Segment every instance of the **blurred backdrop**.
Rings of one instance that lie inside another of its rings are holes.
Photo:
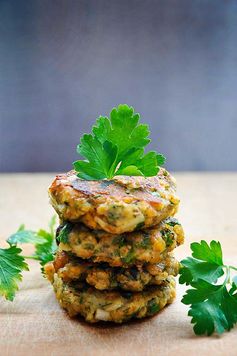
[[[150,124],[152,140],[151,147],[163,153],[167,158],[167,168],[174,170],[237,170],[237,5],[237,1],[189,0],[47,0],[22,1],[0,0],[0,172],[27,171],[62,171],[71,169],[71,162],[77,158],[76,146],[82,133],[88,132],[91,125],[100,114],[108,114],[112,107],[120,103],[132,105],[141,114],[142,120]]]

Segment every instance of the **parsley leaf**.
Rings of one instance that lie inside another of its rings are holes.
[[[106,178],[111,179],[116,175],[129,175],[150,177],[157,174],[160,166],[164,164],[165,160],[164,156],[153,151],[144,154],[144,148],[150,143],[148,125],[139,123],[140,115],[134,112],[133,108],[126,105],[120,105],[112,110],[109,118],[100,116],[97,120],[96,124],[92,129],[92,133],[83,135],[77,148],[78,153],[87,159],[86,161],[80,160],[73,163],[74,167],[80,178],[89,180]]]
[[[24,270],[28,270],[28,266],[23,257],[19,254],[23,251],[21,249],[15,246],[11,246],[5,249],[0,249],[0,295],[4,296],[7,299],[11,301],[14,299],[15,293],[18,289],[18,282],[22,281],[22,276],[21,272]]]
[[[37,232],[37,236],[43,240],[39,243],[35,243],[35,259],[39,259],[41,266],[43,266],[48,262],[53,260],[54,259],[54,255],[56,251],[57,247],[55,240],[55,234],[56,216],[53,216],[49,223],[49,231],[48,231],[41,229]]]
[[[196,281],[200,278],[211,283],[212,282],[216,282],[218,278],[224,274],[224,272],[222,266],[208,262],[203,262],[199,260],[190,257],[183,260],[182,259],[182,264],[180,272],[180,283],[182,284],[186,283],[188,286],[192,281]]]
[[[230,330],[237,321],[237,300],[234,299],[231,293],[229,293],[225,285],[214,285],[204,281],[200,280],[198,282],[192,283],[193,289],[188,291],[181,301],[185,304],[192,304],[188,315],[192,317],[192,323],[195,323],[194,330],[196,334],[204,334],[211,335],[215,331],[218,333],[222,333],[226,330]]]
[[[216,282],[218,278],[224,274],[223,268],[222,253],[220,242],[212,241],[209,248],[207,242],[203,240],[199,243],[191,243],[192,256],[196,258],[188,258],[184,259],[181,263],[182,267],[180,271],[180,283],[185,283],[188,285],[193,281],[195,281],[200,278],[209,282]]]
[[[53,216],[49,223],[49,231],[42,229],[38,230],[37,232],[29,230],[25,230],[23,225],[21,225],[17,232],[9,237],[7,241],[11,244],[14,245],[20,244],[29,243],[33,244],[35,248],[35,252],[33,256],[29,256],[29,257],[39,261],[42,266],[46,263],[52,260],[56,251],[56,244],[54,236],[54,230],[56,222],[56,216]]]
[[[207,242],[203,240],[202,239],[200,243],[192,243],[191,246],[192,252],[193,250],[192,256],[200,260],[205,261],[206,261],[220,265],[223,265],[222,255],[222,251],[221,247],[220,242],[215,241],[211,241],[210,246],[208,246]]]
[[[126,105],[119,105],[118,108],[113,108],[110,114],[110,119],[101,116],[97,121],[97,126],[94,126],[92,130],[95,136],[98,137],[101,142],[108,140],[114,143],[118,148],[118,153],[120,159],[132,148],[142,148],[146,146],[150,141],[148,137],[149,131],[148,125],[142,124],[138,124],[140,119],[140,115],[134,112],[133,108]]]
[[[192,317],[191,321],[194,325],[194,332],[199,335],[205,334],[210,335],[216,332],[220,334],[233,328],[237,321],[237,287],[235,283],[235,277],[231,281],[231,270],[236,270],[235,267],[223,265],[222,250],[219,242],[213,241],[208,245],[204,240],[199,243],[192,243],[191,248],[193,252],[192,256],[181,261],[182,269],[181,267],[179,281],[181,284],[185,283],[191,287],[183,297],[182,302],[190,307],[188,315]],[[216,284],[220,277],[225,274],[225,278],[222,284]]]
[[[65,223],[60,229],[59,233],[56,239],[57,239],[58,243],[62,242],[63,243],[68,243],[68,236],[71,231],[73,227],[71,223]]]
[[[56,220],[56,216],[54,216],[49,223],[49,231],[41,229],[37,232],[30,230],[25,230],[25,226],[21,225],[16,233],[12,234],[7,241],[10,247],[5,249],[0,249],[0,295],[4,296],[7,299],[12,301],[14,299],[15,293],[18,289],[18,282],[22,280],[22,276],[21,272],[24,270],[28,270],[28,266],[24,259],[28,258],[38,260],[42,266],[49,261],[53,260],[54,254],[56,251],[56,244],[54,234]],[[25,243],[31,243],[35,248],[35,253],[31,256],[22,256],[21,254],[22,250],[16,245]]]
[[[113,177],[113,173],[116,167],[117,147],[112,145],[112,143],[108,141],[102,143],[95,137],[90,134],[85,134],[81,139],[81,143],[77,148],[78,153],[85,157],[89,161],[78,161],[74,162],[74,167],[76,171],[80,172],[79,174],[80,178],[90,180],[91,178],[96,179],[111,178]]]
[[[56,251],[57,246],[53,235],[50,233],[44,230],[39,230],[37,234],[37,235],[41,237],[43,242],[35,244],[35,259],[39,260],[41,265],[43,266],[44,265],[48,262],[53,260],[54,256],[54,254]]]
[[[36,232],[29,230],[25,230],[25,226],[23,225],[21,225],[16,233],[12,234],[7,240],[7,242],[13,245],[27,243],[42,243],[42,238],[38,236]]]
[[[142,175],[149,176],[153,176],[157,174],[158,173],[157,166],[157,153],[153,151],[151,151],[143,156],[143,151],[139,150],[134,151],[138,155],[137,159],[130,162],[133,155],[123,160],[119,168],[116,173],[116,175],[125,175],[144,176]],[[134,165],[134,162],[136,162],[136,165]],[[133,165],[131,164],[133,161]]]

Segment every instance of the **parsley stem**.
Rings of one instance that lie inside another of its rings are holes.
[[[25,259],[30,259],[34,260],[38,260],[40,259],[36,256],[21,256]]]
[[[234,270],[237,271],[237,268],[233,266],[229,266],[229,268]]]
[[[226,270],[226,276],[223,286],[224,286],[228,283],[230,283],[230,267],[229,266],[225,266]]]

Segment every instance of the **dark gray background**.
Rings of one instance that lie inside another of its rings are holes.
[[[167,168],[174,170],[237,170],[237,160],[237,1],[199,0],[109,0],[59,1],[55,0],[13,1],[0,1],[0,171],[63,171],[71,168],[71,162],[77,158],[75,148],[82,133],[86,132],[99,114],[108,114],[111,108],[120,103],[127,103],[140,112],[143,120],[151,125],[152,147],[165,154],[167,158]]]

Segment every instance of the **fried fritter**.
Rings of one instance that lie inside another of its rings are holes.
[[[121,323],[133,318],[142,318],[156,314],[159,311],[174,300],[175,296],[175,282],[172,278],[168,281],[164,282],[161,286],[151,286],[147,289],[141,292],[132,293],[121,291],[99,291],[87,285],[70,284],[65,283],[55,272],[53,284],[57,299],[62,307],[67,310],[68,314],[72,317],[77,315],[81,315],[85,318],[87,322],[94,323],[100,321],[111,321],[117,323]]]
[[[175,218],[168,218],[155,227],[150,229],[117,235],[110,234],[100,230],[91,230],[81,224],[67,224],[61,227],[61,231],[64,231],[64,236],[59,245],[60,250],[68,251],[83,259],[89,259],[94,262],[107,262],[110,266],[117,267],[128,267],[132,265],[140,265],[146,263],[159,263],[167,253],[171,251],[176,247],[183,243],[184,239],[184,235],[182,227]],[[60,239],[60,229],[58,230],[59,235],[58,239]],[[67,227],[67,235],[65,232]]]
[[[56,255],[55,260],[50,262],[44,267],[45,273],[49,280],[52,281],[55,273],[67,283],[72,281],[85,282],[99,290],[106,290],[121,289],[129,291],[142,291],[147,285],[160,285],[170,276],[176,276],[179,271],[179,262],[170,254],[161,262],[158,264],[146,264],[142,266],[133,266],[129,268],[115,267],[111,267],[105,263],[97,264],[83,260],[63,251],[59,251]]]
[[[148,228],[158,224],[164,219],[175,214],[178,208],[179,200],[176,194],[176,186],[174,178],[162,167],[157,176],[146,178],[142,177],[120,176],[115,177],[111,180],[91,181],[83,180],[77,177],[75,172],[73,171],[57,176],[50,187],[49,192],[51,203],[58,214],[62,221],[77,222],[81,222],[92,229],[103,230],[115,234],[120,234],[126,232],[131,232],[135,230]]]

